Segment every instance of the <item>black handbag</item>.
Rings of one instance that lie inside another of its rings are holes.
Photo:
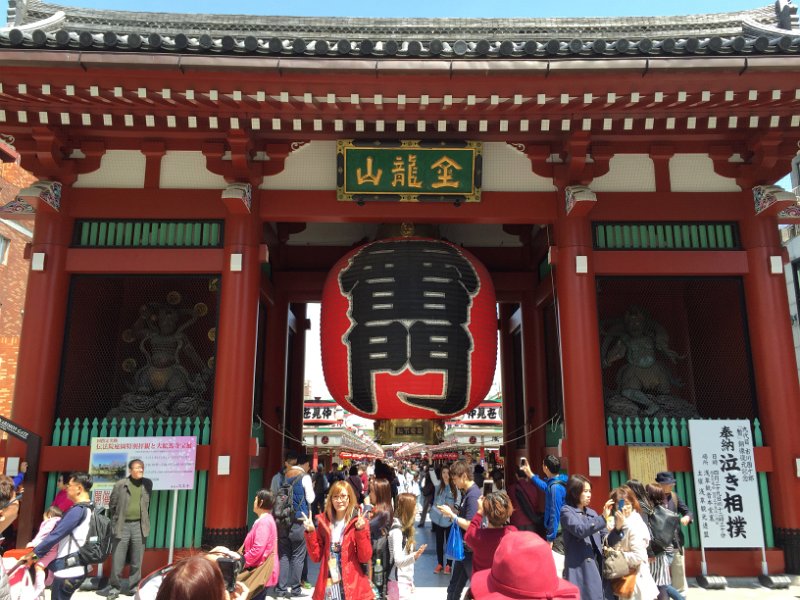
[[[676,534],[680,525],[680,516],[662,505],[654,507],[652,513],[648,517],[652,538],[651,542],[654,551],[658,553],[675,544],[675,540]]]

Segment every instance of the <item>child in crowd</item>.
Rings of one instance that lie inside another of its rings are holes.
[[[35,547],[42,542],[55,527],[61,519],[63,514],[60,508],[53,505],[48,508],[43,515],[43,520],[35,537],[28,545],[30,547]],[[36,593],[42,596],[44,592],[46,585],[52,582],[52,575],[48,576],[46,569],[49,564],[56,556],[58,549],[58,545],[56,545],[43,557],[41,557],[35,565],[35,589]]]
[[[473,551],[473,572],[491,568],[494,555],[503,537],[508,533],[517,531],[517,527],[507,524],[514,509],[506,492],[500,491],[491,493],[478,499],[478,508],[464,536],[464,541]],[[481,528],[484,516],[488,519],[486,528]]]
[[[414,563],[422,554],[426,547],[425,543],[414,552],[415,536],[415,520],[417,504],[417,497],[410,493],[400,493],[397,499],[394,522],[389,534],[389,547],[393,563],[396,568],[396,576],[390,572],[390,579],[388,587],[389,600],[411,600],[414,596]]]

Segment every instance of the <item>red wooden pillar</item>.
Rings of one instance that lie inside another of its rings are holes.
[[[51,444],[60,372],[70,275],[65,270],[66,255],[72,234],[73,220],[64,214],[43,208],[36,213],[32,253],[45,253],[44,271],[30,271],[27,286],[24,317],[18,359],[17,380],[11,418],[16,423],[40,436],[43,446]],[[24,483],[28,500],[21,504],[18,525],[17,542],[22,545],[32,538],[33,525],[40,520],[45,498],[46,474],[31,466]],[[8,455],[24,457],[25,445],[20,442],[11,442]],[[67,201],[73,190],[66,189],[64,195]]]
[[[517,423],[517,403],[522,401],[519,396],[523,394],[523,389],[517,389],[515,377],[513,336],[510,330],[512,317],[516,308],[516,304],[502,303],[499,306],[499,344],[500,348],[499,357],[503,405],[502,413],[503,425],[504,454],[506,461],[506,479],[512,474],[509,470],[515,459],[516,442],[508,443],[512,438],[516,438],[522,432],[518,428],[524,424]],[[480,458],[484,459],[482,446]]]
[[[293,303],[290,306],[293,317],[294,326],[288,372],[289,380],[287,404],[286,408],[287,422],[287,432],[296,440],[303,440],[303,416],[306,334],[310,326],[306,317],[307,313],[307,304]],[[303,443],[291,442],[297,451],[302,451]]]
[[[259,234],[259,221],[248,214],[232,214],[227,217],[225,227],[225,269],[221,278],[221,296],[217,343],[214,399],[212,413],[211,454],[208,499],[205,521],[204,544],[238,547],[245,535],[248,505],[249,453],[251,434],[260,287]],[[241,270],[235,268],[240,256]]]
[[[546,357],[543,316],[541,309],[536,307],[534,294],[529,293],[524,296],[522,307],[524,383],[527,431],[539,426],[549,418],[547,388]],[[542,465],[546,437],[544,428],[540,428],[526,438],[526,456],[532,465]]]
[[[564,216],[563,209],[556,225],[557,257],[555,275],[563,377],[565,436],[563,449],[568,461],[569,473],[589,475],[589,458],[595,457],[600,459],[602,471],[599,477],[590,477],[593,489],[593,497],[599,500],[607,497],[609,489],[605,419],[599,341],[599,331],[591,231],[588,217],[582,216],[570,217]],[[586,257],[587,271],[582,273],[577,272],[577,257]]]
[[[800,564],[800,504],[797,499],[800,494],[800,480],[796,472],[796,462],[800,457],[800,436],[797,431],[800,420],[800,395],[784,274],[770,272],[771,257],[784,257],[784,249],[780,246],[777,225],[774,218],[763,216],[752,218],[741,223],[742,242],[747,253],[749,272],[743,277],[751,348],[760,419],[762,424],[765,444],[771,447],[774,467],[769,477],[772,513],[779,540],[794,540],[793,549],[784,546],[786,552],[796,554],[792,560],[787,556],[786,564]]]
[[[285,294],[276,289],[273,297],[274,303],[267,307],[267,317],[264,345],[264,378],[261,416],[268,426],[265,433],[265,447],[268,454],[264,471],[264,485],[268,487],[272,477],[283,467],[283,459],[285,415],[286,384],[287,378],[286,370],[288,335],[288,304]]]

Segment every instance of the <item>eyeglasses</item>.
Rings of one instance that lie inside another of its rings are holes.
[[[349,500],[349,495],[347,494],[340,494],[342,495],[334,496],[331,498],[334,500]]]

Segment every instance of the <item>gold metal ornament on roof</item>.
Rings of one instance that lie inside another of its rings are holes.
[[[193,308],[193,312],[196,317],[200,317],[205,316],[208,312],[208,306],[204,303],[200,302],[195,304]]]
[[[135,371],[137,366],[137,361],[133,358],[126,358],[122,363],[122,367],[123,371],[127,373],[131,373]]]
[[[209,340],[213,342],[215,341],[216,337],[216,329],[215,327],[209,329],[207,335]]]
[[[400,228],[400,232],[402,237],[409,237],[413,236],[415,232],[415,228],[413,223],[403,222]]]
[[[209,369],[214,369],[215,363],[215,357],[211,356],[207,361],[207,365]]]
[[[174,306],[180,304],[182,298],[180,292],[172,290],[167,295],[167,303]]]
[[[212,292],[217,292],[219,289],[219,278],[213,278],[208,280],[208,290]]]
[[[136,339],[135,335],[132,329],[131,330],[130,328],[123,331],[121,336],[123,341],[127,343],[131,343],[135,341]]]

